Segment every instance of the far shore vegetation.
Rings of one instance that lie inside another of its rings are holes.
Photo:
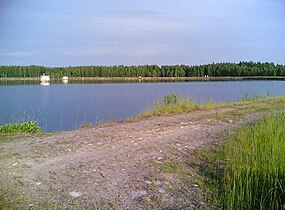
[[[267,62],[263,63],[259,62],[240,62],[238,63],[216,63],[201,65],[161,65],[163,66],[153,65],[127,66],[122,65],[108,66],[80,66],[58,67],[49,67],[32,65],[28,66],[0,66],[0,79],[17,78],[37,78],[44,74],[49,75],[54,79],[61,78],[64,76],[68,76],[70,78],[141,78],[139,79],[148,78],[204,78],[227,77],[232,78],[243,77],[245,78],[250,77],[263,78],[261,77],[270,78],[285,77],[285,65],[276,64]]]

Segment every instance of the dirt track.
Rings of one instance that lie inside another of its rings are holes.
[[[179,175],[168,170],[162,171],[160,167],[174,159],[179,160],[190,151],[216,142],[218,136],[223,132],[246,123],[254,122],[259,117],[261,113],[253,113],[247,114],[237,119],[219,117],[223,113],[235,112],[247,107],[243,105],[211,110],[200,110],[183,114],[164,116],[156,116],[146,117],[128,122],[109,123],[67,132],[35,136],[17,137],[9,141],[0,142],[0,200],[3,206],[37,209],[49,208],[54,209],[108,209],[112,208],[116,209],[175,208],[187,208],[192,209],[206,207],[202,189],[196,181],[194,171],[189,171],[189,182],[184,182]]]

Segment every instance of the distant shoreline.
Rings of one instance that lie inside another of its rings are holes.
[[[68,79],[72,81],[76,80],[95,81],[112,81],[116,80],[135,81],[206,81],[225,81],[246,80],[285,80],[285,76],[250,76],[246,77],[195,77],[140,77],[142,78],[134,77],[71,77]],[[5,78],[0,78],[0,81],[38,81],[41,79],[38,77],[25,77],[27,78],[19,77],[7,77]],[[62,80],[62,78],[51,78],[51,80]]]

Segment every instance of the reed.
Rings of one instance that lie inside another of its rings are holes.
[[[252,126],[248,126],[241,130],[238,135],[232,136],[225,147],[225,157],[224,192],[223,198],[225,209],[285,209],[285,123],[285,114],[283,113],[280,115],[271,117],[261,121]]]

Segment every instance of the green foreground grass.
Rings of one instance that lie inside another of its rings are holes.
[[[231,136],[224,149],[225,159],[225,167],[223,183],[223,189],[224,193],[223,198],[225,209],[285,209],[285,122],[285,114],[283,113],[268,118],[259,122],[254,125],[245,127],[239,131],[238,135]]]
[[[223,137],[226,141],[221,143],[220,145],[196,150],[193,156],[197,158],[194,162],[199,160],[198,167],[193,167],[202,174],[201,184],[206,192],[206,196],[209,202],[214,208],[225,209],[285,209],[285,117],[285,113],[279,111],[253,124],[242,127],[232,133],[227,134]],[[283,101],[283,109],[284,107],[284,99]]]

